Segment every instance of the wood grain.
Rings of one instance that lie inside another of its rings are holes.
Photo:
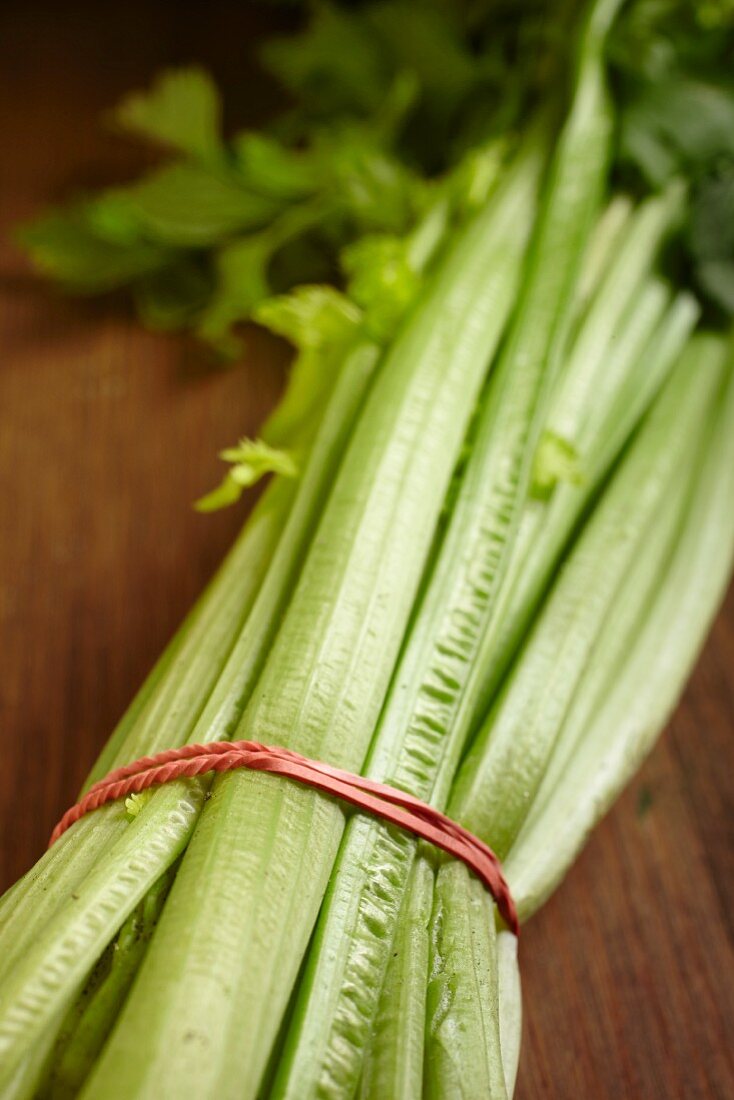
[[[174,5],[117,1],[106,4],[4,4],[0,34],[0,128],[4,147],[0,194],[0,334],[0,732],[4,760],[0,775],[0,885],[7,885],[32,863],[130,696],[221,557],[243,513],[201,518],[189,503],[218,478],[217,447],[255,428],[274,400],[282,380],[283,352],[264,337],[253,337],[244,362],[232,370],[208,371],[200,349],[186,342],[143,333],[122,301],[90,303],[62,299],[31,278],[5,230],[45,203],[80,186],[121,179],[140,165],[140,154],[98,127],[98,113],[165,64],[202,61],[224,85],[231,116],[239,124],[255,123],[273,92],[253,68],[252,49],[265,17],[244,4]],[[519,1098],[540,1098],[725,1098],[733,1096],[734,870],[732,779],[734,760],[734,598],[730,595],[678,712],[642,773],[598,831],[557,895],[526,930],[521,941],[526,1017]]]

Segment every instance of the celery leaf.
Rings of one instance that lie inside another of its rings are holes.
[[[272,246],[266,235],[255,235],[235,240],[219,249],[215,259],[215,287],[210,299],[198,318],[196,329],[199,336],[217,348],[226,356],[236,355],[240,347],[238,340],[231,332],[232,326],[239,322],[249,319],[255,306],[270,294],[267,273],[267,266],[271,257]]]
[[[234,447],[220,451],[220,457],[232,465],[219,486],[196,502],[195,506],[198,511],[207,512],[221,509],[238,501],[244,489],[256,484],[262,477],[272,473],[287,477],[295,477],[298,473],[298,466],[292,454],[286,451],[273,448],[260,439],[255,440],[243,439]]]
[[[220,133],[221,125],[221,106],[219,94],[209,74],[197,67],[166,70],[159,75],[149,91],[132,93],[124,98],[113,113],[113,119],[123,129],[207,163],[217,163],[222,160],[223,150]]]
[[[138,226],[143,237],[174,246],[196,248],[214,244],[232,233],[260,227],[268,223],[279,210],[282,205],[269,197],[254,193],[246,188],[231,174],[211,170],[198,164],[181,162],[162,167],[134,184],[109,192],[106,199],[115,203],[119,215],[124,212],[130,221]]]
[[[293,445],[312,421],[315,414],[327,400],[345,356],[359,338],[362,322],[362,311],[343,294],[328,286],[302,286],[290,293],[265,300],[253,310],[253,319],[274,333],[287,339],[297,350],[285,395],[264,426],[263,437],[274,446]]]
[[[241,132],[232,139],[232,146],[238,172],[249,188],[256,193],[288,200],[302,199],[314,193],[321,182],[318,165],[308,151],[294,150],[269,135],[255,132]]]
[[[147,273],[165,266],[169,262],[170,252],[161,244],[138,239],[118,240],[99,234],[88,205],[80,202],[63,211],[51,211],[19,229],[18,236],[37,269],[54,278],[67,289],[79,294],[96,293],[116,289]]]
[[[422,280],[410,264],[408,239],[382,235],[363,237],[342,252],[342,265],[348,278],[348,291],[351,298],[364,310],[366,327],[370,335],[381,342],[392,336],[398,324],[417,295]]]

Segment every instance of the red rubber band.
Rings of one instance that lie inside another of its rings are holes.
[[[187,745],[145,757],[113,771],[92,786],[86,794],[64,814],[51,835],[49,847],[72,825],[88,813],[107,803],[176,779],[194,777],[210,772],[223,772],[244,767],[294,780],[326,793],[414,834],[464,862],[490,892],[505,923],[518,936],[519,930],[516,909],[498,858],[479,838],[429,804],[395,788],[302,756],[294,751],[247,741]]]

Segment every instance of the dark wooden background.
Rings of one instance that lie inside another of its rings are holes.
[[[164,65],[196,61],[209,65],[225,90],[229,116],[239,126],[256,123],[275,93],[253,64],[253,47],[267,20],[243,3],[26,3],[5,3],[0,21],[0,531],[0,886],[8,885],[40,855],[51,827],[75,794],[88,767],[149,667],[218,562],[244,515],[234,510],[207,518],[196,515],[189,504],[219,477],[216,449],[255,429],[282,385],[284,351],[262,335],[252,338],[245,361],[231,370],[210,371],[201,349],[188,342],[143,333],[123,299],[92,303],[64,299],[32,277],[7,234],[11,225],[78,187],[119,180],[139,168],[141,153],[98,126],[99,112]],[[681,706],[646,767],[596,834],[563,887],[522,935],[525,1035],[518,1096],[532,1098],[722,1098],[734,1096],[733,922],[734,602],[731,593]]]

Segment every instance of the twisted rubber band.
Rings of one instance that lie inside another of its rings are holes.
[[[143,757],[128,765],[115,769],[93,785],[80,800],[65,813],[51,835],[49,846],[82,817],[105,804],[177,779],[195,777],[211,772],[224,772],[244,767],[293,780],[335,797],[415,835],[463,862],[487,888],[507,926],[517,935],[519,931],[516,909],[498,858],[483,841],[431,805],[398,789],[306,757],[287,749],[262,745],[251,741],[193,744]]]

